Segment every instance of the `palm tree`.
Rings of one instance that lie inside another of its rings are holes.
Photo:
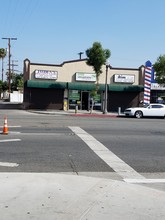
[[[6,49],[2,48],[0,48],[0,59],[2,59],[2,83],[3,81],[3,69],[4,71],[3,66],[3,61],[6,55],[7,54]]]

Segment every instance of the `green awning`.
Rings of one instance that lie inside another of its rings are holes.
[[[108,84],[107,87],[108,91],[120,91],[118,92],[126,91],[134,91],[138,92],[143,91],[144,87],[143,86],[133,85],[124,85]],[[68,83],[68,89],[71,90],[85,90],[90,91],[95,89],[96,88],[96,84],[88,83],[79,83],[75,82],[73,83]],[[99,91],[105,91],[105,84],[99,84]]]
[[[96,86],[96,84],[92,83],[94,84],[90,83],[79,83],[75,82],[73,83],[68,83],[68,89],[71,90],[83,90],[90,91],[95,90]],[[103,84],[99,84],[99,91],[101,91],[105,90],[105,85]]]
[[[28,80],[27,83],[27,87],[34,88],[52,88],[63,89],[67,88],[67,83],[65,82],[54,82],[42,81],[32,80]]]
[[[96,84],[92,83],[86,83],[72,82],[66,83],[68,82],[54,82],[44,81],[32,80],[28,80],[27,83],[27,87],[34,88],[52,88],[63,89],[67,88],[70,90],[81,90],[90,91],[95,90],[96,86]],[[129,92],[133,91],[138,92],[139,90],[139,92],[144,90],[144,87],[140,85],[130,85],[112,84],[108,84],[107,86],[108,91],[113,91],[124,92],[128,91]],[[105,91],[105,84],[99,84],[99,91]]]
[[[138,92],[145,90],[144,89],[144,87],[140,85],[116,85],[110,84],[109,87],[109,91],[116,91],[123,92],[121,91],[126,92],[128,91],[129,92],[135,92],[133,91]]]

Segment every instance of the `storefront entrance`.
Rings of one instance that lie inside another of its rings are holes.
[[[84,110],[89,111],[91,107],[92,104],[91,103],[90,91],[73,90],[69,90],[69,109],[75,109],[77,105],[79,110]],[[101,93],[98,93],[95,98],[93,107],[94,110],[101,110]]]
[[[92,105],[92,97],[90,95],[90,91],[81,91],[81,104],[82,102],[81,107],[82,110],[86,110],[89,111]],[[96,95],[95,100],[93,100],[93,109],[96,110],[101,110],[101,95],[100,93]]]
[[[90,106],[88,105],[90,105],[89,100],[90,96],[89,91],[72,90],[71,90],[69,92],[69,109],[75,109],[76,105],[78,105],[78,109],[81,110],[89,110]]]
[[[82,110],[89,110],[90,106],[88,105],[90,104],[89,101],[90,97],[88,96],[90,96],[88,91],[82,91],[81,94],[82,108]]]

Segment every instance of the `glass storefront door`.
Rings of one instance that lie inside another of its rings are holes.
[[[91,101],[92,97],[90,95],[91,92],[89,91],[71,90],[69,90],[69,109],[75,109],[76,105],[78,105],[78,109],[82,110],[86,110],[89,111],[91,106]],[[93,106],[94,110],[101,110],[101,93],[98,93],[95,97],[93,101],[94,101],[94,105]]]

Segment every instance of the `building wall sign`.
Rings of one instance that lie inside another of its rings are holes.
[[[76,72],[76,81],[83,81],[96,82],[96,74],[94,73],[90,73]]]
[[[151,83],[151,90],[165,90],[165,84]]]
[[[35,78],[38,79],[51,79],[56,80],[58,76],[58,72],[56,71],[42,70],[35,70]]]
[[[119,83],[134,83],[135,81],[135,76],[133,75],[129,75],[119,74],[115,74],[114,77],[114,82]]]

